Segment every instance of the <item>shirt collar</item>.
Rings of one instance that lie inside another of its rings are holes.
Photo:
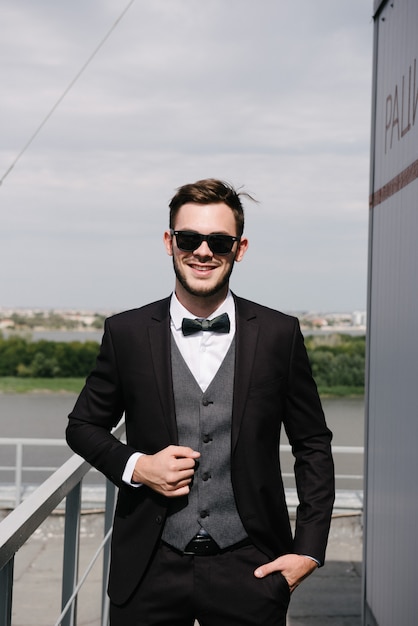
[[[183,317],[196,318],[196,316],[186,309],[179,301],[174,291],[171,296],[170,309],[171,322],[176,330],[181,330]],[[223,313],[228,313],[231,324],[231,329],[235,329],[235,303],[231,292],[229,289],[225,301],[206,319],[212,319]]]

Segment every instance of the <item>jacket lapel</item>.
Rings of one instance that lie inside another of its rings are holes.
[[[234,389],[234,399],[232,419],[232,451],[234,451],[238,439],[250,384],[259,329],[256,315],[249,302],[234,296],[236,307],[236,345],[235,366]]]
[[[160,402],[163,412],[163,417],[169,433],[170,443],[177,444],[178,438],[175,417],[175,411],[172,381],[171,358],[171,338],[169,308],[170,298],[161,301],[161,307],[152,317],[152,321],[149,327],[149,332],[150,346],[155,377],[156,382],[158,389]]]

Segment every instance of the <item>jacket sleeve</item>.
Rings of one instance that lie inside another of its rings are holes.
[[[112,428],[120,421],[124,411],[123,395],[118,372],[118,367],[109,322],[106,321],[104,335],[95,368],[88,377],[84,386],[69,417],[66,433],[67,442],[71,448],[118,486],[122,485],[122,475],[129,457],[137,450],[124,444],[115,438],[111,433]]]
[[[296,323],[291,352],[284,424],[295,459],[295,475],[299,504],[297,512],[294,542],[294,552],[300,554],[306,554],[315,558],[323,565],[325,558],[325,550],[327,542],[335,493],[334,468],[331,450],[332,433],[327,427],[316,385],[312,377],[310,364],[298,323]]]

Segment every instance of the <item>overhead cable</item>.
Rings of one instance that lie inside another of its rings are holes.
[[[29,147],[53,114],[57,108],[94,58],[110,36],[129,9],[136,0],[131,0],[116,20],[105,36],[94,50],[87,60],[56,102],[40,124],[10,165],[3,175],[0,180],[0,186]]]

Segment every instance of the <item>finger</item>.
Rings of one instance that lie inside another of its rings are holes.
[[[194,460],[192,459],[180,459],[176,460],[172,468],[174,472],[186,472],[190,475],[194,475],[193,474],[196,468],[196,464]]]
[[[163,492],[163,495],[170,498],[179,497],[189,494],[190,490],[189,486],[185,486],[171,491]]]
[[[192,482],[193,476],[183,473],[181,476],[178,472],[173,476],[167,477],[166,483],[169,489],[175,489],[187,485],[188,485]]]
[[[277,567],[275,567],[273,562],[270,562],[258,567],[254,572],[255,577],[259,578],[263,578],[267,576],[275,571],[277,571]]]
[[[176,472],[174,479],[172,482],[178,482],[176,483],[183,481],[191,482],[194,476],[194,469],[192,468],[193,469],[184,470]]]
[[[166,470],[171,476],[172,480],[176,480],[180,477],[193,477],[196,467],[195,462],[189,459],[185,459],[177,460],[171,459],[166,465]]]
[[[192,459],[196,459],[200,457],[200,452],[196,451],[191,448],[187,446],[171,446],[171,451],[173,455],[177,458]]]

